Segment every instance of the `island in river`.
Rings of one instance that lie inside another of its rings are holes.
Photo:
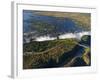
[[[46,68],[65,67],[76,67],[91,66],[91,25],[91,15],[90,13],[86,13],[64,12],[43,11],[37,11],[27,10],[23,10],[23,69],[31,69]]]

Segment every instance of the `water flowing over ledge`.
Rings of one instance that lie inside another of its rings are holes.
[[[82,31],[84,32],[72,33],[68,33],[60,35],[59,34],[59,39],[66,39],[71,38],[75,38],[79,40],[80,40],[82,36],[87,35],[91,35],[91,32],[89,31]],[[32,39],[35,41],[43,41],[54,40],[58,38],[56,37],[45,36],[42,36],[38,37],[34,38],[36,39]],[[30,38],[28,38],[24,37],[24,41],[25,39],[24,43],[29,43],[30,42]],[[25,32],[25,34],[26,34],[26,33]]]

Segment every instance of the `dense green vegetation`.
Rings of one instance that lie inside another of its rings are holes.
[[[69,49],[71,49],[74,45],[75,47],[75,42],[77,42],[77,40],[73,39],[62,39],[58,40],[54,40],[50,41],[52,40],[48,41],[43,41],[41,42],[33,41],[29,43],[25,43],[23,47],[25,48],[23,48],[24,50],[22,51],[27,52],[41,52],[56,46],[63,45],[64,45]]]
[[[91,36],[85,35],[80,39],[82,40],[72,39],[73,38],[67,39],[60,39],[59,36],[60,35],[68,33],[76,33],[84,31],[90,31],[91,27],[91,14],[89,13],[85,13],[67,12],[63,12],[39,11],[24,10],[23,13],[23,32],[25,33],[23,36],[23,69],[28,69],[41,68],[45,68],[62,67],[67,67],[84,66],[90,66],[91,64]],[[44,37],[42,36],[47,36],[56,38],[55,40],[41,41],[34,41],[39,37]]]
[[[90,46],[91,44],[91,36],[87,35],[84,35],[81,39],[80,43],[83,44]]]
[[[66,66],[64,67],[82,66],[86,66],[91,64],[90,49],[90,47],[85,48],[77,44],[83,42],[81,41],[79,42],[75,39],[60,39],[62,40],[58,39],[60,40],[56,40],[48,41],[38,42],[34,41],[29,43],[24,44],[23,48],[24,47],[23,63],[23,68],[26,69],[42,68],[47,68],[58,67],[62,67]],[[84,40],[83,38],[85,37],[83,35],[82,40]],[[31,52],[31,54],[27,54],[29,53]],[[85,40],[87,39],[86,37]]]
[[[52,64],[55,63],[56,64],[58,57],[59,59],[63,58],[62,55],[66,52],[68,52],[72,50],[76,45],[77,40],[73,39],[63,39],[61,40],[56,40],[50,41],[36,42],[33,41],[33,42],[26,44],[24,44],[24,53],[25,54],[25,52],[32,52],[32,54],[31,55],[24,55],[24,61],[24,67],[27,68],[27,66],[31,68],[32,67],[39,67],[40,65],[43,66],[46,64],[47,66],[51,64],[49,64],[47,63],[52,63]]]

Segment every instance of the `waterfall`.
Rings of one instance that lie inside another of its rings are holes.
[[[82,36],[87,35],[91,35],[91,32],[89,31],[82,31],[84,32],[72,33],[66,33],[59,36],[59,39],[66,39],[71,38],[75,38],[80,40]],[[58,39],[55,37],[50,37],[49,35],[47,36],[43,36],[37,37],[33,40],[36,41],[45,41]],[[30,38],[26,39],[28,38],[24,38],[27,44],[27,42],[29,42]],[[27,41],[27,40],[28,40],[29,41]]]

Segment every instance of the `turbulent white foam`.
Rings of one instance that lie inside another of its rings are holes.
[[[44,36],[40,36],[42,37],[38,37],[34,40],[37,41],[44,41],[51,40],[55,40],[56,38],[56,37]]]
[[[90,32],[80,32],[78,33],[67,33],[59,36],[59,40],[60,39],[73,38],[80,39],[82,39],[80,38],[84,35],[90,35]],[[57,37],[44,36],[40,36],[42,37],[38,37],[34,40],[37,41],[42,41],[51,40],[55,40],[56,38]]]
[[[67,33],[59,36],[60,39],[71,38],[76,38],[75,34],[71,33]]]
[[[90,35],[92,33],[89,31],[84,31],[86,32],[73,33],[69,33],[63,34],[59,36],[59,39],[64,39],[71,38],[75,38],[80,40],[82,36],[86,35]],[[56,37],[44,36],[39,36],[41,37],[37,37],[33,40],[36,41],[43,41],[54,40],[58,38]],[[29,39],[26,39],[26,43],[29,42]]]

